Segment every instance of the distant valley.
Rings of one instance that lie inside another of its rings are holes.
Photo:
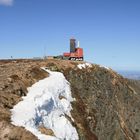
[[[122,70],[118,71],[117,72],[126,78],[130,79],[139,80],[140,80],[140,71],[120,71]]]

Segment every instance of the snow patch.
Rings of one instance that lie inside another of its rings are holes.
[[[79,69],[88,68],[92,67],[92,64],[88,63],[83,63],[85,64],[81,64],[77,65]]]
[[[68,115],[73,121],[73,119],[70,112],[72,110],[71,103],[73,99],[71,95],[70,85],[68,81],[67,81],[62,73],[58,72],[52,72],[43,68],[43,69],[47,71],[50,75],[49,77],[39,81],[39,82],[35,83],[32,87],[28,88],[28,93],[26,97],[23,97],[23,101],[20,102],[16,105],[14,107],[11,111],[12,113],[11,119],[13,124],[17,126],[22,126],[24,127],[31,132],[41,140],[65,140],[79,140],[78,135],[76,130],[65,116],[66,115]],[[53,131],[55,136],[51,136],[43,134],[39,131],[39,126],[42,126],[41,125]],[[62,96],[65,98],[60,99],[60,96]]]
[[[99,65],[101,68],[106,68],[104,69],[110,70],[110,68],[105,66]]]

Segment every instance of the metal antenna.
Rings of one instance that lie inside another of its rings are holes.
[[[44,60],[46,57],[46,47],[44,45]]]
[[[79,40],[77,45],[79,46],[77,46],[79,49],[80,45],[80,42]]]

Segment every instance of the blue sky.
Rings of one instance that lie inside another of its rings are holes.
[[[0,0],[0,59],[5,58],[10,58],[11,55],[15,58],[25,58],[43,56],[44,54],[44,48],[46,48],[46,55],[58,55],[63,53],[69,51],[69,38],[74,37],[80,41],[81,48],[84,48],[85,60],[95,63],[105,65],[111,67],[115,69],[130,70],[140,70],[140,4],[140,0],[8,0]]]

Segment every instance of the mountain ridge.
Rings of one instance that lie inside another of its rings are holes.
[[[38,81],[48,76],[48,74],[40,69],[42,67],[46,67],[53,71],[59,71],[63,73],[66,78],[70,83],[71,87],[72,95],[76,100],[72,104],[73,109],[71,113],[73,118],[75,120],[73,124],[76,128],[79,135],[79,140],[92,140],[96,139],[109,140],[114,140],[118,139],[125,140],[125,139],[132,140],[139,140],[140,138],[139,130],[140,126],[140,112],[139,114],[140,107],[139,103],[140,99],[140,93],[139,82],[133,80],[129,80],[124,78],[120,75],[110,69],[105,68],[98,65],[92,65],[92,67],[86,67],[79,70],[78,65],[82,62],[80,62],[53,60],[34,61],[30,60],[19,60],[15,61],[0,61],[0,68],[1,72],[0,79],[0,107],[1,105],[0,114],[0,125],[2,126],[0,130],[0,139],[4,140],[11,139],[23,140],[27,139],[37,139],[31,133],[26,131],[24,128],[18,127],[13,126],[10,122],[10,118],[11,114],[10,109],[12,109],[15,104],[22,100],[22,96],[25,96],[27,93],[27,87],[29,87]],[[14,134],[11,133],[13,128],[16,130]],[[18,130],[23,130],[19,134]]]

